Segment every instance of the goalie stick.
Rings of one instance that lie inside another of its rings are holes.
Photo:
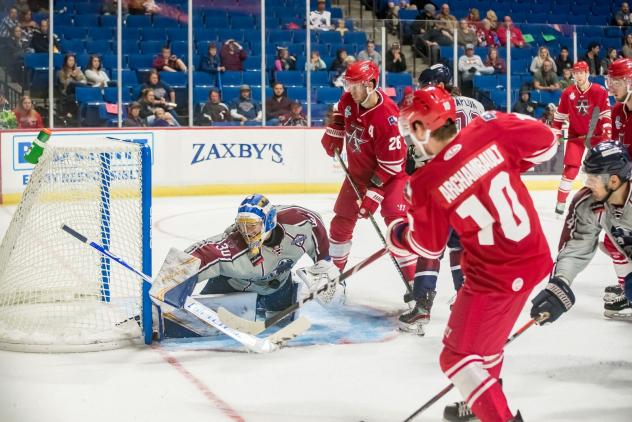
[[[230,327],[223,323],[215,311],[205,306],[190,296],[185,299],[184,308],[201,321],[210,325],[242,344],[249,350],[258,353],[266,353],[276,350],[281,347],[283,343],[295,337],[309,328],[311,324],[306,318],[301,318],[286,327],[273,335],[265,338],[259,338],[247,333],[241,332]],[[126,268],[140,277],[151,284],[153,281],[150,277],[132,266],[100,245],[63,223],[61,229],[72,236],[76,239],[84,243]]]
[[[347,167],[343,161],[340,155],[340,151],[337,149],[334,150],[335,155],[344,171],[346,176],[356,195],[358,200],[362,201],[362,196],[356,184],[353,180],[349,171]],[[393,255],[389,255],[400,277],[406,288],[408,294],[406,297],[410,297],[412,301],[413,294],[411,286],[406,280],[402,272],[401,268]],[[369,213],[369,218],[382,243],[385,249],[387,247],[386,240],[377,223],[373,215]]]
[[[350,277],[358,271],[380,258],[388,252],[384,247],[346,271],[334,279],[329,281],[326,285],[282,311],[263,321],[251,321],[240,317],[221,307],[219,308],[217,313],[223,322],[234,329],[239,330],[254,335],[258,334],[277,323],[310,301],[316,298],[316,296]]]
[[[453,389],[454,384],[450,384],[444,388],[438,393],[404,420],[404,422],[410,422],[420,414],[426,410]],[[548,313],[544,314],[540,314],[540,317],[531,319],[507,339],[505,343],[505,346],[509,344],[513,341],[533,325],[542,321],[546,320],[548,317]]]

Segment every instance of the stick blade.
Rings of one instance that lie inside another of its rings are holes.
[[[289,341],[298,336],[306,331],[311,327],[311,323],[306,317],[302,316],[281,329],[275,333],[271,335],[266,338],[271,343],[276,345],[280,347],[284,345]]]
[[[262,332],[266,329],[265,323],[262,321],[251,321],[240,317],[232,313],[223,307],[218,307],[217,313],[224,324],[232,328],[252,335],[256,335]]]

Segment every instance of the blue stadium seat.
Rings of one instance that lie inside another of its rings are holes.
[[[341,8],[337,7],[332,7],[330,10],[331,15],[332,23],[335,22],[334,19],[342,19],[343,17],[343,12]]]
[[[222,90],[221,95],[222,93],[222,98],[227,105],[235,99],[240,95],[239,88],[240,87],[223,87]]]
[[[154,55],[150,54],[130,54],[128,59],[130,68],[135,70],[140,69],[147,69],[152,67],[152,63],[153,61]]]
[[[84,41],[79,39],[77,40],[71,40],[67,39],[61,41],[61,52],[64,53],[70,53],[70,52],[78,54],[85,52],[85,46]]]
[[[229,21],[225,17],[219,16],[207,16],[205,22],[205,27],[209,29],[224,29],[229,27]]]
[[[166,16],[154,15],[153,20],[153,26],[156,27],[161,28],[165,28],[169,29],[170,28],[179,27],[179,23],[177,19],[178,18]]]
[[[249,56],[244,60],[243,65],[245,70],[260,70],[261,68],[261,57],[262,56],[259,55],[255,56]]]
[[[94,14],[86,14],[82,15],[75,15],[73,20],[76,27],[89,27],[87,28],[99,26],[99,15]]]
[[[77,15],[84,14],[99,14],[102,6],[97,2],[75,2],[75,12]]]
[[[105,102],[110,103],[118,103],[118,88],[114,87],[109,87],[104,89],[104,95],[103,95]],[[129,90],[123,88],[122,93],[122,99],[124,103],[132,101],[131,95]]]
[[[230,20],[231,24],[231,28],[236,29],[242,29],[251,30],[254,25],[254,21],[251,15],[241,15],[233,14]]]
[[[187,73],[179,72],[166,72],[162,71],[164,72],[160,72],[160,79],[165,83],[173,87],[183,87],[187,85],[188,77]]]
[[[83,40],[86,36],[86,29],[82,27],[81,28],[77,27],[67,26],[60,26],[55,28],[55,33],[60,37],[65,39],[74,40]]]
[[[319,39],[319,43],[321,44],[325,44],[342,43],[343,39],[337,31],[324,31],[320,32],[318,37]]]
[[[140,42],[140,51],[144,54],[148,54],[157,55],[161,54],[162,46],[166,45],[164,41],[158,40],[151,40],[145,41]]]
[[[318,87],[322,86],[327,87],[331,86],[331,82],[330,81],[328,72],[324,71],[318,71],[314,72],[311,72],[311,83],[313,87]]]
[[[165,44],[167,44],[167,36],[164,28],[153,28],[150,27],[142,29],[142,41],[161,41]]]
[[[410,74],[411,73],[404,72],[400,73],[387,73],[386,77],[386,81],[388,86],[409,86],[413,85],[412,78]]]
[[[122,50],[122,54],[128,55],[133,54],[140,54],[141,51],[139,47],[139,42],[138,42],[134,40],[123,40]]]
[[[298,71],[280,71],[275,73],[275,80],[287,86],[304,86],[304,76],[302,72]]]
[[[75,93],[76,100],[79,104],[79,121],[82,126],[101,126],[101,121],[99,115],[99,104],[103,102],[103,97],[102,90],[99,88],[77,87]]]
[[[62,14],[56,13],[54,15],[54,23],[56,27],[63,26],[72,26],[73,24],[73,17],[71,14],[65,13]]]
[[[137,42],[142,39],[142,29],[140,28],[131,28],[123,27],[122,29],[122,33],[121,35],[124,43],[128,41]]]
[[[366,39],[366,34],[363,32],[357,31],[359,32],[347,32],[344,37],[344,42],[347,44],[351,43],[358,44],[366,44],[367,38]]]
[[[223,41],[225,41],[229,39],[233,39],[240,43],[242,43],[244,39],[244,31],[239,29],[225,29],[223,30],[218,32],[218,37]]]
[[[125,26],[128,28],[141,28],[148,27],[152,26],[151,15],[128,15],[125,21]]]
[[[166,32],[168,37],[171,42],[178,41],[187,41],[188,39],[188,33],[186,28],[179,28],[173,27],[171,28],[167,28]]]
[[[100,24],[102,27],[115,28],[117,24],[117,20],[116,16],[110,15],[103,15],[101,16],[100,17]]]
[[[342,89],[337,87],[321,87],[316,92],[316,98],[318,103],[325,104],[333,104],[339,100],[342,93]]]
[[[292,43],[293,39],[293,32],[288,30],[270,30],[268,36],[268,43],[273,44],[287,44]]]
[[[242,80],[244,84],[253,85],[260,85],[261,83],[261,73],[258,69],[254,71],[247,71],[243,72],[242,76]],[[266,86],[268,83],[268,75],[266,72]]]
[[[111,41],[116,39],[110,28],[97,27],[87,28],[87,33],[86,38],[87,40],[98,41]]]
[[[110,41],[102,40],[96,41],[86,41],[86,52],[90,54],[108,54],[112,53]]]
[[[307,88],[305,87],[287,87],[286,90],[288,98],[294,101],[296,101],[305,102],[307,98]]]
[[[193,100],[194,104],[200,104],[205,103],[208,101],[208,97],[210,92],[210,87],[201,87],[195,86],[193,92]]]
[[[186,57],[188,57],[188,43],[185,41],[173,41],[170,45],[172,53],[176,55],[180,58],[186,63]],[[195,53],[195,49],[193,52]]]
[[[215,81],[215,76],[207,72],[198,71],[194,71],[193,76],[193,84],[196,86],[200,85],[209,86],[214,85]]]
[[[102,63],[104,68],[109,69],[114,69],[118,67],[117,62],[117,58],[116,54],[106,54],[102,55]],[[122,68],[126,68],[127,66],[127,56],[123,56],[122,59]]]
[[[207,43],[213,41],[218,41],[217,32],[215,29],[208,29],[194,28],[194,32],[193,35],[195,40],[198,45],[199,50],[199,43]],[[208,51],[205,45],[204,47],[204,51]],[[219,50],[219,45],[218,48]]]
[[[223,86],[237,86],[241,85],[243,80],[242,76],[242,72],[238,71],[225,71],[221,76],[221,78]]]

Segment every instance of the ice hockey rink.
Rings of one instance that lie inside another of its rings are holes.
[[[0,351],[0,422],[225,421],[282,422],[299,421],[401,421],[449,383],[438,364],[442,333],[449,314],[448,303],[454,292],[447,262],[442,267],[432,320],[424,337],[396,332],[395,323],[398,313],[406,308],[402,301],[404,287],[387,256],[350,278],[346,287],[349,310],[332,314],[313,303],[304,309],[318,336],[306,332],[305,339],[297,338],[278,352],[259,355],[236,351],[219,350],[206,341],[173,342],[105,352],[66,354],[31,354]],[[603,318],[602,291],[616,279],[610,261],[599,251],[587,270],[572,285],[578,301],[572,310],[552,325],[532,327],[505,349],[504,386],[512,411],[520,409],[525,421],[632,421],[632,324]],[[155,198],[153,208],[153,265],[156,272],[170,247],[184,248],[199,239],[221,232],[231,222],[243,195],[218,197]],[[553,214],[555,191],[540,191],[532,193],[552,250],[556,250],[562,221]],[[335,196],[331,195],[268,195],[275,204],[297,204],[320,212],[328,224]],[[357,227],[349,265],[366,257],[382,246],[369,221],[361,221]],[[445,405],[461,399],[455,389],[415,420],[440,421]],[[15,206],[0,206],[0,235],[5,233]],[[528,306],[517,321],[517,328],[528,321]]]

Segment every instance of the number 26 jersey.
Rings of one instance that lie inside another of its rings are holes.
[[[439,258],[446,244],[451,226],[459,234],[464,251],[461,264],[469,287],[481,291],[522,292],[540,282],[550,271],[553,264],[546,238],[530,195],[520,176],[522,172],[553,157],[557,149],[557,143],[551,129],[528,116],[495,112],[486,112],[460,131],[454,140],[449,144],[427,165],[416,172],[411,179],[406,195],[412,203],[408,217],[410,228],[407,240],[412,250],[427,258]]]

